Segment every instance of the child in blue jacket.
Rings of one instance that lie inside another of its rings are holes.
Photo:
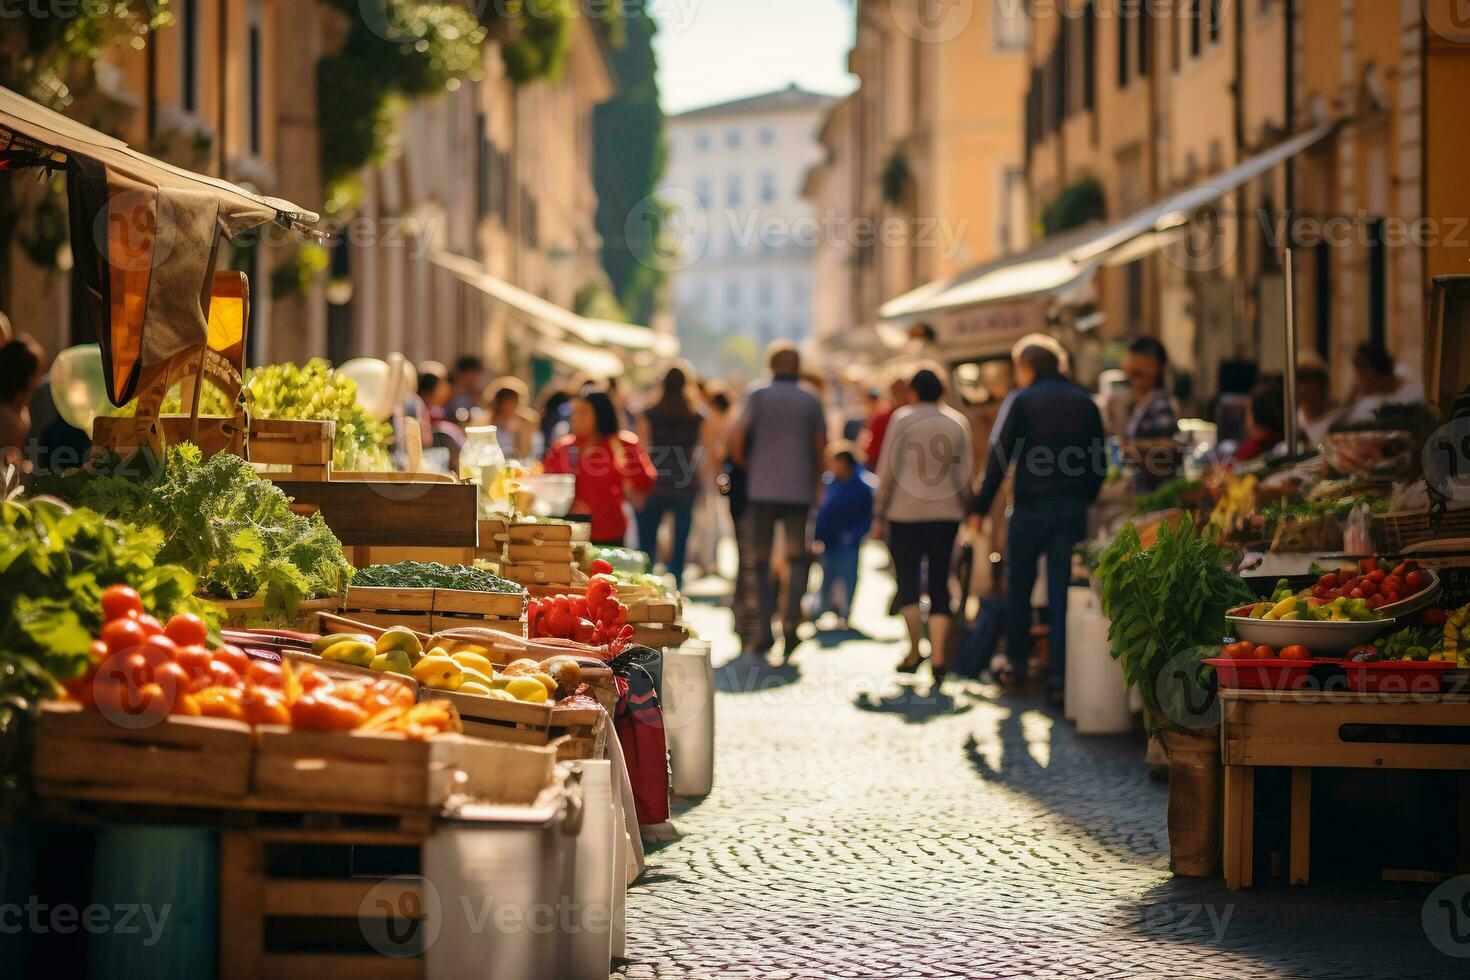
[[[828,452],[828,470],[824,476],[825,489],[816,519],[815,538],[822,548],[820,559],[823,572],[821,599],[822,610],[839,616],[838,630],[845,630],[857,584],[861,546],[872,527],[874,499],[877,478],[861,463],[859,450],[850,442],[836,442]]]

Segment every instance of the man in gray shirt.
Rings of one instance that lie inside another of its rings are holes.
[[[746,471],[748,511],[755,562],[755,587],[763,636],[743,638],[747,655],[761,656],[768,651],[770,625],[776,611],[771,566],[776,528],[781,526],[790,571],[785,605],[779,612],[782,628],[782,658],[789,658],[798,641],[796,631],[811,565],[808,531],[810,514],[819,497],[826,447],[826,420],[820,399],[800,383],[800,358],[795,346],[777,341],[766,353],[772,379],[749,390],[742,413],[730,437],[731,460]]]

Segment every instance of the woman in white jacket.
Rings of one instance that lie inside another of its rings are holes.
[[[954,604],[949,581],[953,553],[960,524],[965,520],[974,462],[970,427],[964,416],[941,403],[946,387],[937,368],[923,368],[910,381],[914,403],[896,412],[889,425],[878,464],[879,485],[875,502],[875,537],[886,537],[893,559],[898,589],[898,605],[908,630],[909,652],[897,669],[904,673],[915,673],[923,660],[921,641],[926,630],[921,601],[926,590],[930,600],[927,628],[931,651],[930,667],[937,684],[946,674]]]

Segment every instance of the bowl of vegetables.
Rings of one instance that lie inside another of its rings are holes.
[[[1339,597],[1329,600],[1295,594],[1283,581],[1271,598],[1230,611],[1226,617],[1232,633],[1239,640],[1280,650],[1301,645],[1317,654],[1344,652],[1370,642],[1394,624],[1394,620],[1382,617],[1361,598]]]

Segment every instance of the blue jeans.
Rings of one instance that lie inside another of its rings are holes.
[[[822,581],[822,610],[839,613],[842,617],[849,617],[852,612],[860,565],[860,545],[843,547],[828,546],[823,552],[820,561],[823,572]],[[840,591],[843,600],[839,607],[837,600]]]
[[[674,520],[674,530],[671,554],[667,567],[678,587],[682,587],[695,500],[692,496],[654,495],[649,498],[638,516],[639,547],[649,555],[651,565],[656,563],[657,555],[658,533],[666,515],[672,513]]]
[[[1018,682],[1025,679],[1031,647],[1030,629],[1032,622],[1031,598],[1040,559],[1044,556],[1047,562],[1049,645],[1049,688],[1060,692],[1064,687],[1066,664],[1066,614],[1072,555],[1075,545],[1086,537],[1087,505],[1081,498],[1040,500],[1031,504],[1017,503],[1008,524],[1006,653]]]

